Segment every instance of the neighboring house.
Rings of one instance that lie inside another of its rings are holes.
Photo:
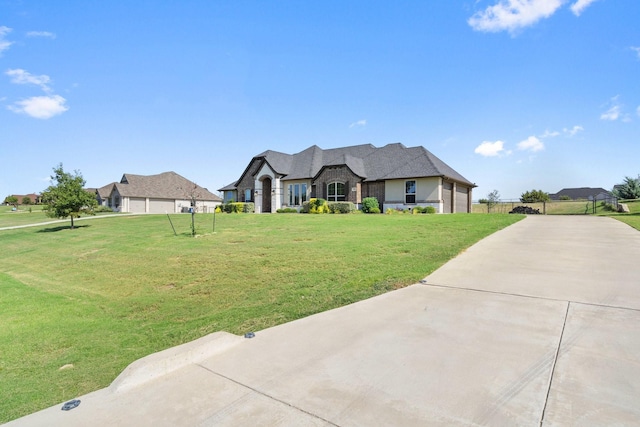
[[[612,193],[602,188],[580,187],[582,188],[565,188],[554,194],[550,194],[549,196],[551,200],[559,200],[568,198],[572,200],[586,200],[607,201],[609,202],[615,199]]]
[[[165,172],[160,174],[147,176],[128,174],[124,174],[121,180],[107,185],[96,190],[96,196],[99,205],[109,207],[115,211],[133,213],[169,213],[188,212],[190,207],[194,207],[197,212],[212,212],[223,200],[205,188],[199,186],[174,172]]]
[[[370,144],[324,150],[314,145],[296,154],[287,154],[269,150],[253,157],[237,181],[219,190],[224,192],[225,201],[255,202],[255,213],[273,212],[284,206],[298,208],[311,198],[321,198],[331,201],[350,201],[359,206],[364,197],[376,197],[382,209],[394,208],[403,209],[418,206],[434,206],[439,213],[471,212],[472,189],[477,186],[465,178],[423,147],[406,147],[398,142],[379,148]]]
[[[19,206],[20,205],[24,205],[23,201],[25,197],[29,198],[30,200],[30,204],[40,204],[41,200],[40,195],[38,195],[34,193],[29,193],[31,194],[24,195],[20,195],[14,194],[10,196],[7,197],[7,198],[12,196],[16,198],[18,201]],[[5,199],[5,204],[6,202],[6,197]]]

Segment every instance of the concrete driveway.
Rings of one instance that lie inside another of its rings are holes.
[[[265,425],[274,426],[419,426],[431,425],[490,426],[566,426],[639,425],[640,421],[640,232],[607,217],[532,216],[479,242],[416,285],[361,302],[262,331],[251,339],[220,333],[141,359],[128,367],[110,387],[81,397],[78,408],[62,412],[62,403],[8,424],[12,426],[160,425],[211,426]]]

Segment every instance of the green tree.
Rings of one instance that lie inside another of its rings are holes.
[[[546,202],[550,200],[549,194],[540,190],[532,190],[526,192],[521,195],[520,200],[521,202],[526,203]]]
[[[17,208],[18,202],[18,201],[17,197],[13,196],[9,196],[5,198],[5,202],[7,205],[11,205]]]
[[[624,199],[636,199],[640,198],[640,176],[637,180],[628,176],[624,178],[624,182],[616,187],[612,192],[617,198]]]
[[[85,181],[79,171],[74,171],[73,175],[64,171],[61,162],[57,167],[53,169],[54,173],[51,177],[52,185],[47,188],[42,194],[42,198],[45,208],[47,216],[54,218],[65,218],[70,217],[71,221],[71,229],[74,229],[74,218],[78,218],[82,214],[87,214],[94,215],[94,209],[97,205],[97,201],[94,195],[84,190]]]
[[[24,196],[22,199],[22,204],[25,205],[30,205],[31,203],[31,198],[27,196]]]

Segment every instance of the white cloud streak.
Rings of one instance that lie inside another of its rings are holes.
[[[544,150],[544,143],[534,136],[530,136],[525,140],[522,141],[517,144],[517,148],[520,150],[527,151],[536,152]]]
[[[543,138],[556,137],[560,135],[560,132],[556,131],[551,131],[547,130],[543,133],[545,134],[540,135],[540,138]]]
[[[584,131],[584,129],[583,127],[579,125],[575,125],[570,129],[564,128],[563,131],[566,134],[571,137],[575,136],[578,132]]]
[[[553,131],[547,130],[542,134],[537,137],[541,139],[554,138],[563,135],[570,137],[574,136],[579,132],[583,131],[584,129],[581,125],[576,125],[571,128],[562,128],[562,132],[558,131]]]
[[[25,114],[31,117],[41,119],[47,119],[63,113],[69,109],[65,104],[66,99],[58,95],[53,95],[51,96],[37,96],[16,102],[12,105],[7,107],[11,111],[21,114]]]
[[[596,0],[579,0],[572,4],[570,8],[573,13],[577,16],[580,16],[583,11]]]
[[[637,47],[633,46],[629,48],[634,51],[634,53],[635,51],[638,57],[639,60],[640,58],[640,47]]]
[[[504,148],[504,142],[499,140],[494,142],[487,141],[483,141],[480,145],[476,147],[474,151],[475,153],[485,157],[494,157],[499,156],[504,153],[505,154],[509,154],[509,152],[506,152]]]
[[[499,0],[496,4],[474,14],[467,22],[474,30],[488,32],[497,32],[506,30],[512,33],[519,29],[533,25],[543,18],[547,18],[554,14],[562,5],[564,0]]]
[[[22,69],[8,69],[5,74],[11,77],[11,82],[17,84],[31,84],[39,86],[42,90],[48,93],[52,90],[48,85],[51,81],[50,77],[46,75],[42,75],[38,76],[32,74]]]
[[[27,37],[41,37],[54,39],[56,38],[56,34],[51,32],[45,31],[30,31],[26,33]]]
[[[359,127],[363,127],[366,126],[367,122],[366,118],[352,123],[349,126],[349,128]]]
[[[475,13],[468,19],[467,23],[476,31],[491,32],[509,31],[512,34],[519,30],[533,25],[542,20],[550,17],[568,1],[566,0],[498,0],[495,4]],[[589,6],[597,0],[577,0],[569,7],[575,16],[579,16]]]
[[[600,115],[600,119],[608,121],[614,121],[618,120],[621,116],[622,112],[622,107],[618,100],[620,95],[617,95],[610,99],[609,105],[611,105],[609,109],[605,112]]]
[[[2,52],[8,49],[14,43],[10,41],[9,41],[5,39],[5,36],[12,31],[12,29],[8,27],[4,26],[0,26],[0,57],[2,56]]]

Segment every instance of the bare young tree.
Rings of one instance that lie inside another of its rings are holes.
[[[487,195],[487,204],[488,212],[490,213],[492,208],[498,204],[500,199],[500,195],[498,191],[494,189],[494,190]]]

